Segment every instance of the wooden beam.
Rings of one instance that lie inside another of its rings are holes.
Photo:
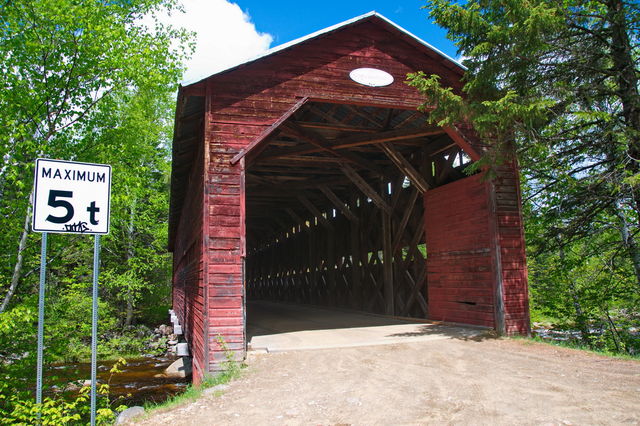
[[[320,109],[317,105],[312,103],[311,105],[310,103],[309,109],[312,113],[316,114],[330,122],[332,122],[336,124],[342,124],[341,122],[332,115]],[[336,104],[333,104],[333,105],[330,112],[332,112],[340,105]]]
[[[352,306],[358,309],[362,309],[365,305],[363,298],[362,283],[361,279],[362,271],[362,265],[361,265],[363,253],[361,252],[360,221],[356,222],[351,222],[349,227],[350,233],[350,239],[349,246],[351,253],[352,268],[351,271],[352,286],[353,290],[352,295]],[[350,195],[350,205],[356,210],[357,191],[355,188]]]
[[[342,164],[341,169],[346,176],[369,198],[381,209],[391,215],[393,214],[393,210],[389,204],[356,172],[353,168],[346,164]]]
[[[402,239],[410,218],[413,212],[418,196],[422,193],[415,187],[411,195],[408,203],[405,207],[403,216],[399,225],[395,232],[395,237],[393,241],[392,248],[392,252],[395,253],[399,250],[401,245]]]
[[[392,119],[394,114],[394,110],[392,109],[388,109],[387,112],[384,122],[381,129],[388,130],[390,125],[391,119]]]
[[[441,129],[423,129],[408,129],[392,130],[384,132],[380,132],[373,134],[359,135],[343,138],[336,142],[327,142],[326,148],[331,148],[333,150],[340,150],[359,146],[384,143],[385,142],[392,142],[444,134],[446,133]],[[303,147],[295,148],[283,149],[281,153],[275,153],[264,157],[264,159],[279,158],[292,155],[315,153],[324,150],[325,148],[314,148]]]
[[[306,223],[306,221],[296,214],[292,209],[288,207],[284,209],[291,218],[302,227],[302,229],[308,232],[310,232],[310,230]]]
[[[458,146],[455,142],[446,145],[441,148],[437,149],[433,151],[429,151],[428,154],[432,156],[434,156],[438,154],[446,151],[454,147],[458,147]]]
[[[335,149],[343,149],[357,146],[373,144],[378,144],[386,142],[391,142],[443,134],[442,129],[427,129],[429,128],[414,129],[408,128],[410,129],[404,129],[384,131],[373,135],[358,135],[343,139],[331,147]]]
[[[394,315],[395,301],[393,265],[392,234],[392,223],[391,219],[392,213],[386,211],[382,211],[382,225],[383,259],[382,265],[383,267],[383,291],[385,303],[385,311],[386,315]],[[381,188],[384,192],[386,185],[383,181],[381,184]]]
[[[453,126],[444,127],[444,130],[451,139],[459,145],[462,150],[466,152],[473,161],[477,161],[480,159],[481,155],[472,145],[457,127]]]
[[[345,203],[340,200],[337,196],[328,186],[324,185],[319,185],[318,187],[323,193],[334,205],[337,208],[353,223],[357,224],[359,222],[358,218],[349,208]]]
[[[339,176],[335,176],[323,178],[312,177],[304,181],[287,183],[287,191],[312,189],[316,188],[318,184],[326,184],[331,186],[348,185],[351,181],[342,174]],[[275,194],[279,193],[282,194],[282,190],[278,188],[274,188],[272,184],[266,187],[262,187],[257,185],[251,190],[255,192],[262,192],[266,194]]]
[[[423,193],[427,191],[430,187],[422,176],[405,157],[390,144],[386,143],[383,143],[378,146],[398,168],[401,172],[405,174],[416,187]]]
[[[410,115],[399,123],[394,126],[394,128],[399,129],[397,128],[402,128],[404,125],[409,123],[420,116],[426,121],[426,119],[422,113],[418,112],[414,112],[414,113]]]
[[[494,310],[496,329],[499,335],[505,335],[506,333],[504,294],[503,269],[501,254],[502,250],[501,244],[497,211],[497,201],[495,187],[492,181],[485,181],[486,192],[489,203],[489,232],[491,256],[491,260],[493,264],[493,272]]]
[[[371,133],[375,133],[379,131],[379,129],[357,126],[352,126],[341,124],[335,124],[315,122],[303,121],[295,121],[295,123],[301,127],[306,128],[312,128],[325,130],[340,131],[348,132]]]
[[[326,228],[333,231],[333,225],[329,221],[304,195],[301,194],[296,197],[314,216],[318,218],[319,222]]]
[[[367,121],[368,121],[380,129],[384,127],[384,123],[374,119],[370,114],[366,114],[357,109],[351,105],[345,104],[344,107],[354,114],[362,118]]]
[[[231,164],[236,164],[242,158],[250,152],[257,150],[257,146],[274,134],[278,127],[294,114],[297,111],[308,101],[307,97],[301,99],[295,104],[283,115],[275,122],[266,129],[245,148],[232,158]]]
[[[295,155],[283,157],[267,159],[269,160],[260,161],[260,164],[277,165],[279,166],[293,168],[291,167],[307,167],[307,165],[301,166],[296,163],[320,163],[317,167],[326,167],[322,163],[339,163],[345,161],[341,158],[337,157],[320,156],[316,155],[311,156]]]
[[[331,143],[324,139],[322,136],[315,133],[301,128],[291,121],[283,125],[283,128],[292,133],[299,138],[315,146],[320,150],[326,152],[350,162],[357,164],[361,167],[368,169],[381,176],[383,176],[383,172],[379,169],[371,164],[371,162],[364,159],[352,152],[344,153],[337,152],[331,145]]]
[[[422,101],[415,99],[386,99],[367,96],[367,99],[361,99],[353,96],[352,92],[343,95],[332,92],[330,97],[311,96],[309,101],[330,104],[334,104],[380,108],[390,108],[416,111],[419,106],[420,108]]]

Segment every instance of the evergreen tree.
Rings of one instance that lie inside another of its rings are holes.
[[[564,1],[540,0],[509,1],[471,0],[462,4],[445,0],[429,0],[427,8],[435,22],[446,28],[462,54],[467,71],[463,93],[456,93],[441,85],[437,77],[418,73],[409,77],[409,83],[425,93],[432,120],[445,125],[463,121],[471,122],[488,146],[478,167],[491,168],[516,150],[525,176],[524,189],[528,246],[532,268],[531,282],[535,305],[546,302],[536,296],[556,300],[551,290],[567,295],[563,303],[577,324],[587,333],[586,323],[608,317],[611,308],[621,312],[621,301],[635,310],[640,286],[640,255],[637,242],[640,220],[640,108],[638,54],[640,23],[640,4],[621,0]],[[598,274],[604,271],[618,279],[614,293],[592,287],[597,281],[586,279],[588,273]],[[550,269],[554,263],[563,273],[552,279],[540,271]],[[554,283],[552,290],[542,285],[541,277]],[[587,293],[606,297],[591,298]]]

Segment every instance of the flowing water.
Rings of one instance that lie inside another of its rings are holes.
[[[129,406],[142,405],[146,402],[163,402],[171,396],[182,392],[189,383],[189,379],[164,377],[162,372],[176,359],[173,357],[143,357],[145,358],[128,359],[126,365],[120,367],[121,373],[109,373],[115,361],[98,362],[98,383],[110,383],[110,398],[113,402],[118,398],[117,405],[123,404]],[[47,376],[61,383],[81,382],[90,379],[90,363],[69,363],[55,365],[47,372]]]

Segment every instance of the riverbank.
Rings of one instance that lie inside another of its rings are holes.
[[[121,335],[103,336],[102,355],[97,368],[98,384],[109,384],[109,396],[112,406],[125,405],[130,406],[151,403],[161,403],[185,391],[190,382],[190,377],[178,377],[165,374],[165,369],[171,365],[177,358],[175,354],[175,347],[179,337],[173,333],[172,327],[164,324],[152,329],[144,326],[132,327]],[[45,387],[45,396],[63,395],[67,398],[75,398],[82,387],[87,386],[90,375],[90,363],[88,359],[78,361],[54,363],[45,372],[45,383],[54,383]],[[110,372],[119,359],[124,359],[126,363],[119,365],[117,373]],[[105,345],[112,350],[105,356]]]
[[[176,358],[172,356],[150,356],[127,359],[125,365],[119,367],[120,372],[114,373],[109,372],[117,361],[111,360],[98,362],[97,374],[98,384],[109,384],[109,397],[114,406],[123,405],[131,406],[149,403],[160,403],[184,391],[190,383],[190,378],[177,378],[164,375],[164,371]],[[45,380],[55,378],[56,382],[67,384],[47,387],[46,395],[64,394],[75,397],[82,386],[86,385],[90,376],[90,363],[54,364],[47,372]]]

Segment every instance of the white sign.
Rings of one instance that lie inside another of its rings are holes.
[[[380,87],[387,86],[393,83],[394,79],[392,75],[385,71],[373,68],[359,68],[351,71],[349,75],[351,79],[360,84],[372,87]]]
[[[36,159],[32,228],[38,232],[94,234],[108,234],[110,222],[110,205],[111,165],[94,164],[44,159]]]

